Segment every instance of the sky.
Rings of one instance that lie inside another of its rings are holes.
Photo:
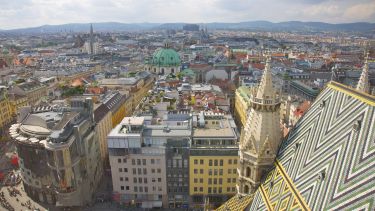
[[[331,23],[364,22],[375,22],[375,0],[0,0],[0,29],[7,29],[22,28],[50,24],[107,22],[112,21],[126,23],[139,23],[143,22],[158,23],[184,22],[193,23],[222,22],[233,22],[263,20],[275,22],[290,21],[319,21]]]

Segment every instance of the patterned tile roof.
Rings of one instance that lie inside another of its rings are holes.
[[[375,97],[334,82],[330,82],[327,87],[320,94],[305,115],[299,120],[286,139],[281,143],[274,167],[265,176],[262,183],[254,195],[253,199],[245,210],[375,210],[375,204]],[[231,198],[226,204],[232,200]]]
[[[224,204],[215,210],[220,211],[242,211],[252,202],[253,196],[254,195],[250,195],[242,196],[236,195],[230,199]]]

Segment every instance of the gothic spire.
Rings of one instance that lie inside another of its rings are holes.
[[[273,98],[276,94],[276,92],[274,88],[273,87],[272,76],[271,69],[270,65],[271,59],[270,55],[267,55],[267,58],[264,72],[258,89],[256,97],[262,99],[269,98]]]
[[[368,63],[368,59],[369,53],[367,53],[365,60],[365,61],[361,75],[359,79],[359,81],[356,88],[358,90],[366,93],[370,93],[369,78],[368,74],[369,70]]]

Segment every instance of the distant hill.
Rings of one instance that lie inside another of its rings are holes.
[[[275,23],[267,21],[247,21],[249,22],[226,23],[222,22],[202,23],[197,23],[198,25],[202,25],[209,29],[248,30],[277,31],[345,31],[368,32],[375,30],[375,23],[360,22],[354,23],[333,24],[321,22],[310,22],[292,21]],[[104,32],[107,31],[113,32],[114,31],[124,31],[147,30],[174,29],[181,29],[186,23],[129,23],[107,22],[100,23],[93,23],[94,31]],[[69,23],[71,24],[53,25],[45,25],[37,27],[26,28],[7,30],[0,30],[3,33],[29,33],[33,34],[38,33],[74,32],[88,32],[90,27],[90,23]]]
[[[24,28],[8,30],[4,30],[1,32],[18,33],[33,34],[42,33],[46,33],[69,32],[88,32],[90,28],[90,23],[68,23],[70,24],[54,25],[45,25],[36,27]],[[132,23],[132,24],[113,22],[103,22],[101,23],[93,23],[94,31],[104,32],[107,31],[124,31],[143,30],[147,30],[154,27],[158,26],[161,24],[151,23]]]

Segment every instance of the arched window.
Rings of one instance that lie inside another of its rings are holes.
[[[161,69],[161,74],[164,74],[164,68]]]
[[[244,187],[244,193],[249,193],[249,187],[250,186],[246,185]]]
[[[250,177],[251,173],[251,171],[250,167],[247,167],[246,170],[246,177]]]
[[[156,73],[156,68],[154,68],[154,72]]]
[[[171,73],[174,73],[174,68],[172,68],[171,71]]]

